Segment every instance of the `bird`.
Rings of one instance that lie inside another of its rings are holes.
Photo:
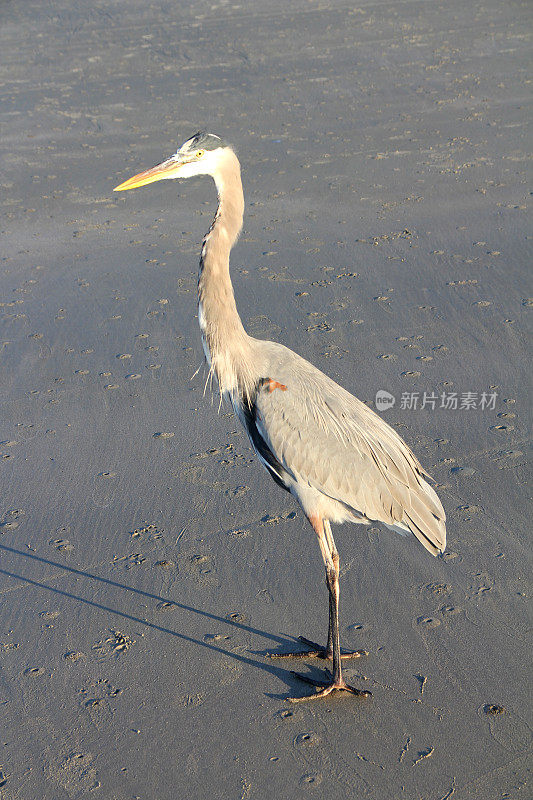
[[[211,374],[216,377],[221,397],[228,401],[244,427],[256,456],[276,483],[296,498],[316,535],[324,564],[329,600],[328,638],[325,647],[303,637],[297,639],[306,649],[288,653],[270,653],[272,657],[326,659],[332,663],[321,681],[294,671],[293,675],[314,686],[309,695],[286,698],[294,702],[313,700],[339,692],[369,698],[372,692],[349,685],[342,675],[342,660],[368,655],[366,651],[341,652],[339,628],[339,556],[331,530],[331,523],[380,523],[402,535],[412,534],[434,556],[444,552],[446,544],[445,511],[428,475],[403,439],[374,411],[308,361],[281,343],[254,338],[247,334],[237,310],[229,269],[230,252],[243,227],[244,202],[240,163],[233,147],[214,133],[199,131],[185,141],[173,155],[151,168],[137,174],[117,186],[114,191],[126,191],[161,180],[182,179],[205,174],[214,180],[218,196],[217,211],[202,244],[198,282],[198,317],[204,353]]]

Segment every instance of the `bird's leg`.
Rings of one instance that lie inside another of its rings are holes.
[[[328,632],[328,641],[326,649],[326,658],[333,658],[333,626],[335,613],[337,613],[337,624],[338,622],[338,595],[339,589],[338,587],[340,575],[340,561],[339,556],[332,533],[329,520],[324,520],[323,524],[324,528],[324,532],[337,578],[337,612],[335,612],[335,603],[330,591],[329,594],[329,602],[330,608]],[[365,650],[358,650],[349,652],[344,651],[340,653],[340,659],[356,658],[369,653]],[[326,574],[326,584],[329,588],[328,578]]]
[[[314,686],[316,690],[313,694],[298,698],[289,698],[289,701],[294,703],[312,700],[326,696],[335,691],[345,691],[357,696],[370,697],[372,692],[359,689],[346,683],[342,675],[341,659],[339,635],[338,605],[339,595],[339,586],[338,575],[332,564],[326,564],[326,579],[332,602],[332,620],[333,660],[333,673],[329,682],[317,681],[299,673],[290,672],[296,677]]]
[[[328,603],[329,607],[328,630],[328,635],[325,655],[328,659],[333,657],[333,641],[332,637],[333,617],[334,612],[333,607],[332,597],[328,586]],[[326,585],[327,583],[327,575],[326,577]]]
[[[327,644],[325,648],[319,644],[302,636],[298,636],[298,640],[309,649],[286,653],[272,653],[268,655],[272,658],[281,659],[300,659],[317,658],[328,660],[333,660],[333,622],[335,611],[334,599],[329,587],[328,578],[326,573],[326,584],[328,588],[329,602],[329,616]],[[329,521],[312,518],[311,523],[321,542],[321,536],[324,536],[335,572],[339,577],[339,555],[333,538]],[[368,655],[368,651],[362,649],[354,651],[340,651],[340,659],[352,659]],[[325,561],[326,557],[323,550],[322,554]],[[316,526],[321,530],[320,534]]]
[[[361,690],[347,684],[342,676],[338,608],[339,604],[339,596],[338,555],[329,529],[329,538],[325,532],[326,524],[319,516],[309,518],[317,534],[326,570],[326,579],[329,595],[330,622],[329,626],[328,645],[331,639],[333,666],[333,672],[332,679],[327,682],[316,681],[293,671],[293,675],[315,686],[315,692],[311,695],[300,698],[288,698],[292,702],[297,702],[310,700],[326,696],[334,691],[346,691],[355,695],[364,696],[372,696],[369,691]],[[329,543],[328,538],[332,541],[332,549]],[[334,547],[335,559],[332,552]]]
[[[333,658],[333,628],[334,606],[333,597],[330,590],[328,581],[327,568],[326,570],[326,585],[328,588],[329,612],[328,635],[326,650],[326,658]],[[324,531],[329,550],[337,576],[340,576],[339,567],[339,556],[332,534],[329,520],[323,520]]]

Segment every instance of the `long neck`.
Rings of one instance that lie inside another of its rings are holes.
[[[205,236],[201,255],[198,288],[199,319],[205,351],[212,370],[216,375],[222,392],[246,394],[253,381],[251,351],[251,341],[245,331],[237,310],[229,270],[229,257],[231,249],[239,234],[242,226],[244,203],[239,161],[234,153],[228,150],[214,177],[218,193],[219,203],[215,218],[209,232]]]

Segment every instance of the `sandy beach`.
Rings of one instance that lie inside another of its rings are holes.
[[[532,16],[528,2],[441,0],[208,2],[29,1],[3,3],[0,12],[2,247],[0,279],[0,610],[1,800],[458,800],[527,800],[531,795],[530,639],[531,511],[527,461],[531,426],[531,225],[528,217],[531,89],[528,61]],[[448,517],[448,547],[442,558],[432,558],[413,537],[400,537],[378,525],[334,528],[341,559],[341,636],[343,647],[368,650],[367,658],[346,662],[345,677],[374,696],[365,700],[342,695],[294,706],[285,699],[307,691],[289,670],[320,676],[321,663],[275,661],[267,654],[291,651],[299,634],[326,643],[327,597],[318,542],[298,505],[265,474],[238,422],[207,383],[196,308],[197,258],[217,205],[212,180],[165,181],[123,194],[112,193],[118,183],[165,158],[199,128],[233,142],[241,161],[246,207],[243,233],[231,257],[237,306],[248,333],[292,347],[373,408],[379,390],[393,395],[394,405],[380,413],[403,437],[434,479]]]

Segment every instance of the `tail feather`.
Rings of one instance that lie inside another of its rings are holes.
[[[415,536],[428,551],[434,555],[444,552],[446,545],[445,512],[437,495],[430,485],[424,482],[422,486],[425,494],[417,493],[411,497],[411,506],[409,510],[404,512],[404,521]]]

